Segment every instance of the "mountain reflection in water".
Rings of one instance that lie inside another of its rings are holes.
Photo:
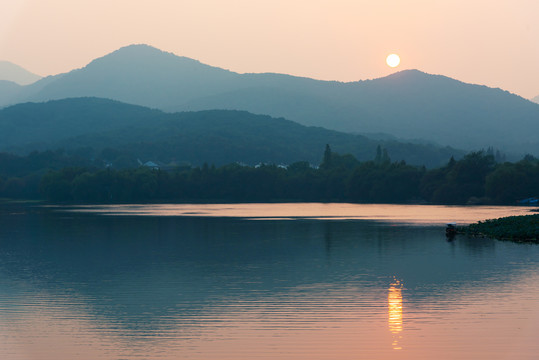
[[[533,359],[539,351],[535,335],[539,329],[539,312],[536,305],[539,294],[539,250],[537,246],[459,237],[448,244],[442,227],[408,226],[367,221],[284,220],[250,221],[232,217],[111,216],[43,210],[3,213],[0,219],[0,359],[56,359],[276,359],[392,359],[398,353],[399,359],[501,359],[506,358]]]

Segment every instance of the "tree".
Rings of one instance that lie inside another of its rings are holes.
[[[391,162],[388,152],[386,148],[382,148],[381,145],[378,145],[376,151],[376,155],[374,160],[375,164],[380,165],[389,165]]]
[[[333,155],[330,147],[329,144],[326,144],[325,151],[324,150],[323,160],[320,166],[321,169],[327,170],[331,168],[332,166]]]
[[[376,155],[374,160],[375,164],[381,164],[382,162],[382,149],[380,145],[378,145],[376,149]]]
[[[383,165],[389,165],[391,162],[391,160],[388,154],[388,152],[386,148],[384,148],[382,153],[382,157],[381,162]]]

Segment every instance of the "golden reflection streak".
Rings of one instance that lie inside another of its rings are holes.
[[[394,280],[394,282],[390,284],[388,296],[388,323],[389,329],[393,336],[393,340],[392,344],[394,350],[399,350],[403,348],[399,345],[399,341],[402,337],[401,333],[403,330],[403,313],[402,294],[402,290],[403,284],[398,280]]]

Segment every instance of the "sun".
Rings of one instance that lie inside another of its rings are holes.
[[[387,56],[386,61],[386,62],[388,66],[393,68],[397,67],[400,63],[400,57],[396,54],[391,54]]]

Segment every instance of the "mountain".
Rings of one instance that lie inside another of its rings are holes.
[[[77,98],[58,101],[52,101],[45,103],[27,103],[19,104],[0,110],[0,151],[15,147],[32,149],[43,147],[47,148],[61,140],[84,134],[109,131],[139,124],[149,124],[153,118],[164,116],[162,112],[139,106],[124,104],[120,102],[95,98]]]
[[[26,152],[37,149],[41,150],[62,148],[86,153],[88,157],[104,154],[110,161],[121,159],[125,163],[134,162],[137,158],[167,163],[172,161],[183,162],[200,165],[206,162],[221,165],[234,162],[241,162],[252,165],[262,162],[289,164],[298,161],[308,161],[314,164],[319,164],[326,144],[330,144],[337,153],[351,153],[361,160],[373,160],[378,145],[385,147],[394,160],[404,160],[408,163],[433,167],[445,164],[451,156],[462,157],[464,151],[446,147],[442,148],[426,144],[409,144],[392,140],[382,141],[371,140],[363,136],[344,133],[316,127],[308,127],[280,118],[272,118],[266,115],[256,115],[243,111],[218,110],[176,113],[165,113],[161,111],[105,99],[93,98],[75,98],[41,103],[24,103],[5,108],[0,111],[0,151]]]
[[[22,86],[14,82],[6,80],[0,80],[0,99],[4,99],[5,102],[8,103],[15,101],[19,95],[20,91],[22,90]]]
[[[351,83],[324,83],[324,89],[309,84],[302,92],[286,85],[278,89],[265,87],[242,89],[203,98],[190,103],[189,107],[195,109],[213,108],[230,109],[245,109],[250,112],[282,116],[306,125],[315,125],[346,132],[365,133],[384,133],[407,139],[423,139],[441,144],[474,150],[491,146],[513,152],[539,154],[539,106],[522,98],[499,89],[467,84],[442,76],[426,74],[416,70],[406,70],[380,79]],[[267,75],[251,75],[261,78]]]
[[[539,95],[531,99],[531,101],[536,103],[539,104]]]
[[[0,80],[5,80],[10,81],[16,83],[20,85],[27,85],[35,82],[42,78],[40,76],[32,73],[17,65],[7,61],[0,61]]]
[[[77,69],[68,73],[46,78],[26,88],[21,97],[21,101],[48,101],[46,100],[89,96],[103,98],[108,98],[128,103],[141,105],[164,110],[184,110],[178,105],[204,96],[208,94],[219,93],[231,86],[226,84],[232,78],[240,75],[228,71],[202,64],[198,61],[164,52],[146,45],[132,45],[116,51],[104,57],[96,59],[82,69]]]
[[[379,79],[345,83],[332,81],[322,81],[279,74],[241,74],[202,64],[198,61],[168,53],[146,45],[130,45],[93,61],[85,67],[58,76],[46,78],[24,87],[15,95],[1,100],[0,105],[26,101],[41,101],[83,96],[92,96],[112,99],[168,111],[188,111],[218,109],[241,110],[278,117],[283,117],[307,126],[318,126],[350,133],[383,133],[405,139],[418,139],[471,150],[475,150],[492,146],[509,152],[539,154],[539,105],[503,90],[468,84],[444,76],[427,74],[416,70],[407,70]]]

